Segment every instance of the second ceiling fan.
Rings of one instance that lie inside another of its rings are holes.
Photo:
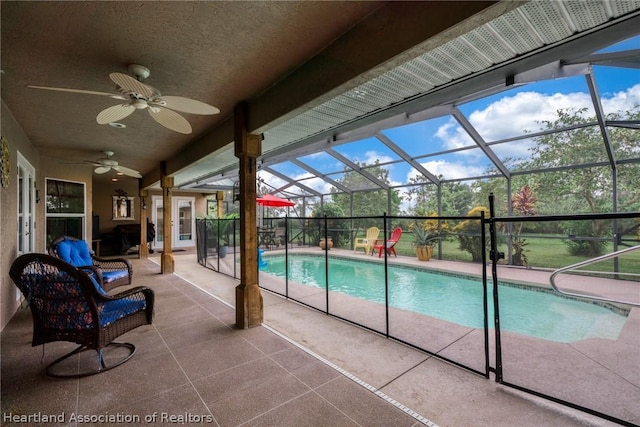
[[[163,96],[157,89],[142,83],[150,74],[149,68],[132,63],[127,69],[135,78],[125,74],[115,72],[108,75],[116,85],[117,94],[86,90],[29,85],[28,87],[40,89],[107,96],[127,102],[106,108],[97,115],[96,119],[99,124],[107,124],[116,122],[127,117],[135,111],[146,109],[154,120],[163,126],[173,131],[184,134],[189,134],[193,131],[190,123],[176,111],[200,115],[211,115],[220,113],[219,109],[203,102],[179,96]]]

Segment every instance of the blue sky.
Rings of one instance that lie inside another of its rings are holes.
[[[593,106],[584,75],[538,82],[517,87],[479,100],[457,106],[487,142],[524,135],[526,131],[535,131],[540,129],[539,121],[554,120],[558,109],[587,107],[586,117],[594,116]],[[452,116],[447,116],[386,130],[382,132],[413,157],[464,147],[476,147],[473,142]],[[640,70],[611,67],[594,66],[593,70],[605,113],[624,110],[640,104]],[[435,175],[442,175],[447,179],[467,178],[484,174],[491,163],[477,147],[452,153],[419,159],[420,163]],[[353,161],[370,164],[378,160],[382,163],[397,160],[398,156],[373,137],[365,140],[338,146],[336,150]],[[305,157],[301,159],[324,174],[342,170],[343,164],[324,152]],[[522,157],[526,155],[531,142],[525,141],[497,145],[492,148],[501,159]],[[388,165],[392,185],[404,184],[416,171],[404,162]],[[290,163],[284,163],[273,168],[295,179],[302,179],[311,175],[307,172]],[[640,49],[640,36],[638,36],[600,52]],[[315,178],[301,182],[323,193],[328,193],[331,186],[320,179]],[[264,176],[265,180],[277,188],[284,185],[283,181],[271,176]],[[332,179],[340,179],[342,175],[332,175]]]

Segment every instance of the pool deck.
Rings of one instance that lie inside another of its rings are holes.
[[[572,425],[567,421],[560,424],[533,421],[537,415],[509,418],[509,414],[501,414],[505,396],[510,396],[508,405],[517,406],[525,401],[535,402],[536,408],[549,405],[560,412],[569,411],[571,419],[579,419],[579,425],[608,425],[605,420],[585,421],[586,414],[563,406],[559,409],[552,403],[495,383],[493,376],[488,380],[401,344],[263,291],[265,302],[265,323],[297,342],[307,346],[322,357],[330,360],[428,418],[441,425]],[[640,376],[640,309],[633,308],[617,341],[591,339],[568,344],[550,342],[503,332],[502,337],[504,378],[506,382],[554,396],[640,424]],[[482,331],[458,330],[445,322],[441,324],[414,314],[409,319],[398,321],[405,329],[396,328],[393,332],[407,338],[406,342],[478,370],[484,370],[484,359],[478,357],[482,350]],[[559,278],[558,285],[573,292],[639,301],[640,293],[638,283],[621,282],[602,278],[596,279],[579,276]],[[365,302],[331,300],[332,312],[376,330],[384,330],[384,313],[368,308]],[[550,271],[498,266],[499,280],[549,288]],[[394,263],[472,275],[482,275],[482,265],[434,260],[423,262],[411,257],[392,258]],[[296,295],[296,299],[315,307],[322,306],[323,293],[310,292]],[[331,255],[382,262],[379,258],[333,248]],[[281,284],[271,276],[260,273],[261,287],[281,289]],[[457,393],[470,394],[471,398],[464,401],[464,414],[456,409],[461,402],[451,400]],[[489,342],[491,366],[495,366],[494,335],[491,330]],[[235,294],[223,292],[218,296],[233,304]],[[322,254],[318,248],[298,250],[303,253]],[[491,281],[491,268],[487,267],[487,275]],[[290,284],[289,291],[295,293],[296,288]],[[499,421],[491,417],[507,417]]]

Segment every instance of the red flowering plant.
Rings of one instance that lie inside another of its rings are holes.
[[[511,207],[512,205],[512,212],[518,216],[529,216],[536,215],[537,211],[535,205],[537,201],[537,197],[527,184],[512,196]],[[512,265],[524,266],[528,265],[528,260],[525,252],[528,252],[525,248],[528,244],[525,239],[521,237],[523,222],[519,222],[512,241],[512,247],[513,251],[512,256]]]

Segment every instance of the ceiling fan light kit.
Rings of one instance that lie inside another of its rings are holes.
[[[203,102],[179,96],[162,96],[158,90],[142,82],[151,75],[149,69],[139,64],[129,64],[128,70],[134,77],[121,73],[112,73],[108,75],[116,85],[117,94],[85,90],[37,86],[30,85],[31,88],[106,96],[127,102],[106,108],[97,115],[96,120],[98,124],[110,124],[126,118],[136,110],[147,110],[152,118],[158,123],[166,128],[179,133],[186,134],[192,133],[192,128],[190,124],[179,112],[201,115],[211,115],[220,113],[219,109]]]

